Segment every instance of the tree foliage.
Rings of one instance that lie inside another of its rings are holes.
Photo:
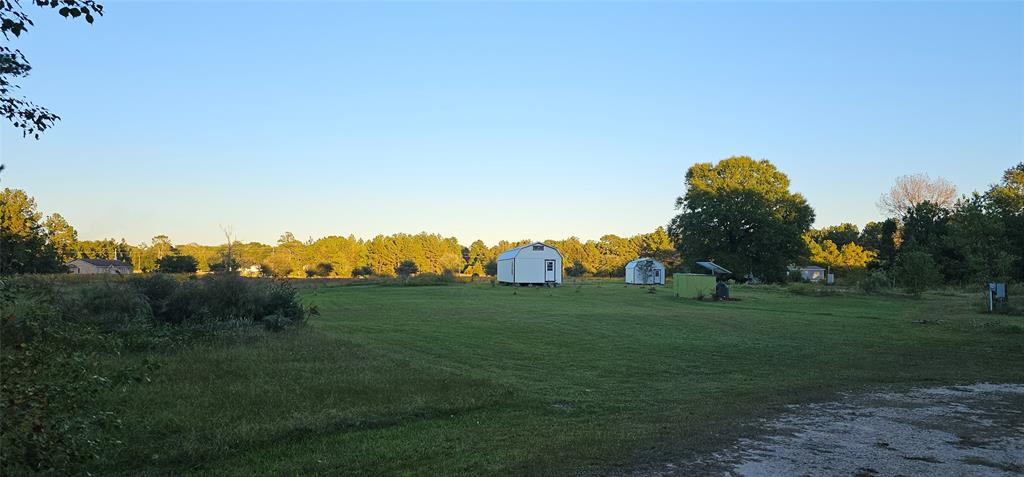
[[[405,259],[395,269],[395,273],[399,276],[404,277],[408,277],[415,274],[419,272],[418,266],[414,260]]]
[[[62,263],[54,244],[49,241],[41,214],[38,210],[34,199],[20,190],[5,188],[0,194],[0,274],[31,273],[49,273],[62,271]]]
[[[789,192],[789,178],[767,160],[756,161],[748,157],[742,156],[725,159],[716,164],[702,163],[694,165],[686,173],[686,193],[677,199],[677,209],[682,211],[672,219],[668,233],[674,240],[685,262],[713,260],[740,274],[750,274],[771,281],[784,280],[786,266],[801,257],[806,249],[803,237],[814,221],[814,212],[801,194]]]
[[[13,90],[20,88],[14,82],[18,78],[26,77],[32,69],[31,64],[20,50],[6,46],[0,46],[0,113],[16,128],[21,130],[24,136],[31,136],[38,139],[40,134],[61,118],[45,108],[34,104],[23,97],[16,97]],[[93,23],[96,15],[103,15],[103,6],[92,0],[30,0],[32,4],[45,9],[56,9],[60,15],[70,19],[81,18],[89,24]],[[0,0],[0,32],[7,41],[19,37],[34,25],[28,14],[23,9],[18,0]]]
[[[179,255],[166,255],[156,260],[156,271],[163,273],[195,273],[198,268],[198,262],[196,258],[189,255]]]
[[[941,275],[938,270],[937,264],[930,254],[916,247],[910,247],[901,253],[896,264],[896,271],[898,280],[906,292],[917,295],[941,283]]]
[[[842,270],[849,270],[866,268],[877,256],[877,252],[865,248],[852,241],[840,246],[828,239],[819,242],[814,239],[812,234],[808,233],[804,237],[811,263]]]
[[[992,280],[1024,280],[1024,163],[1009,168],[989,190],[963,197],[947,208],[924,200],[897,217],[866,224],[862,231],[848,223],[809,230],[814,213],[801,196],[790,192],[788,178],[769,163],[748,158],[730,158],[715,164],[697,164],[687,173],[687,191],[677,202],[681,212],[673,218],[668,231],[660,227],[652,232],[626,237],[609,234],[592,241],[574,237],[542,240],[561,251],[567,276],[622,276],[625,264],[638,257],[652,257],[677,270],[697,260],[712,259],[744,275],[748,273],[771,280],[784,279],[786,266],[803,260],[844,272],[867,268],[880,271],[899,282],[908,275],[896,273],[905,252],[928,254],[943,283],[973,285]],[[188,256],[195,260],[196,272],[212,272],[256,268],[268,275],[284,277],[395,275],[402,262],[413,262],[417,271],[439,275],[496,275],[496,256],[504,250],[531,243],[535,240],[501,241],[490,247],[478,239],[465,247],[454,238],[429,233],[380,235],[367,240],[339,234],[303,242],[286,231],[274,245],[237,241],[213,246],[193,243],[175,245],[171,237],[159,234],[146,243],[131,246],[122,239],[79,240],[73,227],[59,213],[44,217],[31,197],[19,190],[5,189],[0,196],[0,273],[62,272],[61,263],[77,258],[117,259],[127,261],[140,271],[168,270],[163,257]]]
[[[891,217],[903,217],[907,211],[924,202],[929,202],[940,208],[947,208],[953,205],[957,197],[956,187],[946,179],[942,178],[931,179],[927,174],[915,174],[898,177],[892,188],[880,197],[877,205],[881,211]]]
[[[902,237],[899,220],[890,218],[880,222],[869,222],[864,228],[859,238],[858,242],[867,249],[876,253],[876,263],[883,268],[890,266],[895,262],[897,252],[902,242]]]
[[[1024,161],[1006,170],[1003,175],[1001,182],[991,187],[983,196],[988,206],[988,212],[1000,218],[1005,235],[1006,245],[1011,251],[1017,251],[1016,255],[1011,261],[1014,276],[1019,280],[1024,280],[1024,251],[1024,227]]]

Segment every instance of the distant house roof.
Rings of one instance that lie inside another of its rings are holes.
[[[732,272],[718,265],[713,262],[705,261],[696,262],[696,264],[712,272],[712,273],[731,274]]]
[[[73,263],[79,261],[87,263],[94,266],[101,267],[131,267],[131,264],[118,260],[96,259],[79,259],[69,263]]]
[[[825,270],[825,268],[819,266],[813,265],[809,265],[811,266],[803,266],[795,267],[796,270],[802,270],[800,271],[811,270]]]

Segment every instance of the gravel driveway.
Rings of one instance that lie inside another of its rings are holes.
[[[881,392],[866,394],[845,394],[833,402],[790,406],[784,414],[762,422],[763,435],[738,440],[732,447],[690,461],[663,465],[642,475],[809,476],[1024,476],[1024,384],[977,384],[967,386],[912,389],[906,392]]]

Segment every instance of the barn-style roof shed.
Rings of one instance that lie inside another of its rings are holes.
[[[660,262],[652,258],[641,257],[630,262],[625,267],[625,281],[629,284],[665,284],[665,277],[666,267]]]
[[[536,284],[557,285],[562,283],[563,260],[559,251],[555,248],[541,242],[537,242],[504,251],[497,257],[497,278],[498,282],[509,284]]]

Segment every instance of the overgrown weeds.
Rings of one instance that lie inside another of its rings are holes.
[[[160,364],[145,359],[131,367],[112,370],[103,368],[107,358],[137,351],[170,349],[198,341],[244,338],[267,331],[282,331],[303,321],[308,311],[299,304],[295,290],[284,283],[227,276],[182,280],[160,275],[127,279],[64,282],[27,277],[5,277],[0,285],[0,363],[3,369],[0,390],[0,475],[52,474],[61,475],[77,474],[84,463],[97,455],[100,447],[114,444],[103,441],[97,429],[119,425],[116,413],[90,410],[90,399],[105,389],[123,389],[148,381]]]

